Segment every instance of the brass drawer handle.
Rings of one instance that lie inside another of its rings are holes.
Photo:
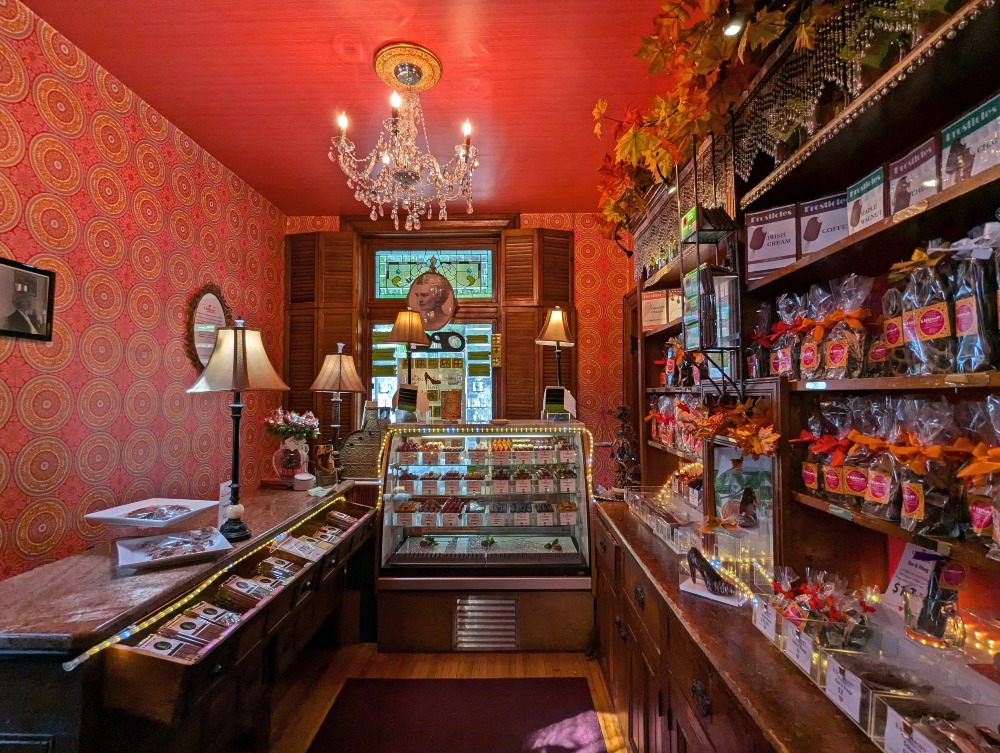
[[[602,539],[600,542],[600,548],[602,553],[606,554],[607,550],[607,546],[606,543],[607,542]]]
[[[707,696],[707,692],[704,685],[698,680],[693,680],[691,687],[691,693],[695,701],[700,716],[704,718],[711,715],[712,708],[710,699]]]
[[[634,589],[634,594],[637,602],[640,608],[644,608],[645,600],[644,592],[640,584],[637,584]]]

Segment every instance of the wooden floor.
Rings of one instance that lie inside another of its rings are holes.
[[[373,644],[360,644],[338,650],[311,649],[304,651],[296,666],[290,671],[280,703],[273,711],[271,753],[305,753],[347,678],[511,678],[534,677],[586,677],[609,753],[624,753],[626,748],[607,690],[596,661],[586,659],[582,653],[509,653],[379,654]]]

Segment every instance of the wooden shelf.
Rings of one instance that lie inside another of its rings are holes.
[[[690,387],[669,387],[659,386],[657,387],[650,387],[646,388],[646,394],[691,394],[694,390]]]
[[[682,319],[678,318],[656,328],[644,331],[642,334],[644,338],[654,337],[663,334],[675,334],[680,332],[682,328]]]
[[[683,260],[683,269],[685,273],[690,271],[699,265],[698,245],[682,245],[682,252],[642,283],[642,289],[646,291],[679,288],[681,284],[681,269]],[[701,263],[721,263],[722,259],[717,246],[709,244],[702,244]],[[704,246],[709,246],[708,251],[704,250]]]
[[[790,390],[803,392],[820,391],[922,390],[937,389],[1000,388],[1000,372],[984,372],[973,374],[959,374],[911,377],[891,377],[796,381],[790,383]]]
[[[676,448],[654,440],[646,440],[649,446],[674,455],[689,462],[701,462],[701,457],[699,454]]]
[[[914,248],[935,237],[954,238],[964,236],[972,226],[991,220],[1000,200],[1000,164],[937,194],[916,205],[872,225],[817,253],[807,256],[747,285],[750,291],[766,290],[781,282],[781,292],[804,290],[811,284],[828,281],[849,271],[861,274],[874,275],[885,273],[892,263],[909,258]]]
[[[845,189],[880,164],[891,161],[986,98],[984,72],[1000,70],[1000,45],[996,44],[996,31],[1000,22],[1000,6],[989,0],[971,0],[854,100],[840,114],[811,137],[804,145],[748,191],[739,203],[742,209],[752,211],[825,196]]]
[[[986,557],[987,547],[977,542],[970,542],[934,539],[914,534],[903,529],[897,523],[868,516],[861,512],[845,508],[820,498],[801,492],[793,492],[793,496],[801,504],[836,516],[866,528],[934,550],[964,565],[988,571],[994,574],[1000,574],[1000,562]]]

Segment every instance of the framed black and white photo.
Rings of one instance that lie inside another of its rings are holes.
[[[0,337],[13,337],[48,341],[52,341],[52,325],[54,306],[55,272],[0,258]]]

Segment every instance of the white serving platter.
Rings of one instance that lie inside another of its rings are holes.
[[[216,528],[209,527],[178,533],[136,538],[122,539],[116,541],[119,567],[125,567],[137,569],[177,564],[215,556],[219,553],[232,549],[232,546]],[[186,546],[180,545],[186,540],[191,543]]]
[[[187,519],[200,512],[218,506],[219,502],[215,500],[205,500],[153,498],[110,508],[85,515],[85,519],[96,522],[122,526],[134,526],[146,528],[162,528]],[[183,507],[188,508],[186,512],[180,512],[168,518],[150,518],[136,517],[134,512],[147,508],[166,507],[171,506]]]

